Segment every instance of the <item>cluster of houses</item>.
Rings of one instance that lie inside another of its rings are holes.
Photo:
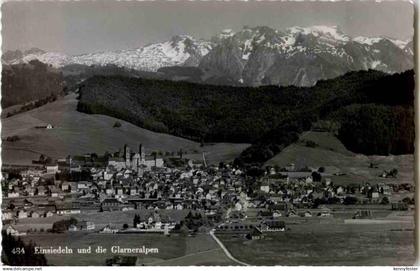
[[[15,177],[4,172],[2,217],[3,221],[86,213],[122,211],[141,209],[155,210],[159,209],[174,210],[188,209],[201,211],[209,217],[213,216],[217,213],[224,212],[225,223],[218,226],[218,230],[224,232],[234,230],[251,229],[244,222],[248,209],[258,209],[258,222],[251,226],[261,232],[284,230],[284,225],[281,221],[281,217],[303,216],[305,217],[316,216],[326,217],[332,214],[325,206],[329,204],[381,203],[384,197],[390,197],[393,192],[400,189],[410,191],[415,188],[409,185],[369,184],[335,185],[328,174],[308,170],[300,171],[293,169],[277,172],[272,168],[268,170],[263,178],[250,177],[242,170],[229,165],[207,166],[191,163],[181,167],[166,167],[162,158],[146,156],[144,148],[141,144],[137,152],[133,152],[126,145],[120,155],[109,157],[103,165],[89,166],[72,161],[71,157],[59,160],[55,164],[47,165],[42,169],[23,169]],[[175,225],[152,219],[141,223],[133,230],[154,231],[165,231]],[[402,210],[401,206],[392,206]],[[104,231],[116,231],[109,228]]]
[[[394,190],[395,186],[383,183],[372,185],[367,182],[363,184],[335,185],[328,176],[319,181],[314,181],[313,177],[311,176],[312,172],[301,172],[299,177],[292,177],[289,175],[296,175],[296,172],[284,172],[271,176],[267,176],[261,179],[259,189],[265,197],[263,198],[269,198],[263,203],[266,204],[284,202],[289,202],[298,207],[303,208],[313,207],[314,203],[323,204],[347,204],[346,198],[354,198],[358,201],[351,204],[360,203],[368,204],[377,203],[381,203],[384,197],[390,197]],[[254,205],[260,206],[262,203],[257,201]]]

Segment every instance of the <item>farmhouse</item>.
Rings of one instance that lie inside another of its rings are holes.
[[[100,229],[100,233],[109,234],[113,234],[118,233],[119,230],[110,226],[111,225],[109,225],[105,226],[101,231]]]
[[[14,215],[15,214],[11,211],[6,211],[8,210],[2,212],[2,218],[3,222],[4,220],[8,220],[13,219]]]
[[[94,222],[88,221],[82,221],[78,223],[78,225],[80,229],[81,230],[85,230],[90,231],[88,230],[93,230],[95,229],[95,225]]]
[[[45,166],[47,167],[46,168],[47,174],[54,174],[58,172],[59,172],[59,168],[58,164],[49,164]]]
[[[72,224],[72,226],[71,224],[68,228],[68,231],[75,232],[73,231],[78,231],[78,229],[77,225]]]
[[[257,228],[255,228],[248,234],[247,234],[246,238],[248,239],[255,240],[259,240],[264,238],[264,236],[262,232]]]
[[[19,192],[11,191],[13,192],[9,192],[8,195],[9,198],[16,198],[20,196],[20,193]]]
[[[253,223],[234,221],[235,222],[224,223],[220,225],[216,228],[216,232],[218,233],[222,233],[235,234],[235,233],[240,234],[245,234],[249,233],[256,227]]]
[[[108,199],[104,199],[101,204],[101,209],[104,211],[118,211],[122,209],[123,203],[117,200],[118,199],[109,198]]]
[[[322,217],[330,217],[331,215],[331,210],[328,208],[324,206],[320,207],[322,206],[319,207],[320,210],[317,215],[317,216]]]
[[[28,212],[25,210],[19,210],[17,213],[17,217],[20,219],[27,218],[28,216]]]
[[[46,190],[44,186],[39,186],[37,189],[37,195],[40,196],[45,196],[47,191]]]
[[[372,216],[372,212],[371,210],[363,209],[365,210],[361,210],[357,211],[353,216],[353,219],[362,219],[371,218]]]
[[[78,208],[74,207],[71,203],[66,203],[64,204],[57,204],[56,209],[57,214],[60,215],[61,215],[80,214],[81,212],[80,208]]]
[[[391,206],[392,210],[400,211],[404,211],[408,210],[408,205],[406,203],[402,202],[394,202],[396,203],[392,203]]]
[[[44,214],[42,214],[38,211],[34,210],[30,212],[30,217],[33,218],[38,218],[42,216]]]
[[[258,229],[259,228],[261,232],[272,232],[285,231],[285,223],[284,221],[274,220],[265,220],[259,225]]]
[[[262,210],[260,211],[259,211],[257,215],[257,219],[261,219],[259,220],[266,219],[272,219],[273,217],[273,212],[271,211]]]
[[[26,232],[20,232],[10,225],[6,228],[6,233],[9,234],[13,236],[22,236],[26,235]]]

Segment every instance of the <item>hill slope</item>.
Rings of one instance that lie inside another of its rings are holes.
[[[199,143],[170,135],[157,133],[146,130],[121,120],[106,116],[84,114],[76,111],[77,102],[75,93],[61,99],[33,110],[2,119],[2,138],[17,135],[22,139],[15,142],[2,141],[2,162],[8,164],[30,164],[33,159],[38,159],[40,154],[45,154],[54,158],[64,157],[70,154],[75,155],[94,152],[100,154],[106,151],[115,152],[125,144],[135,148],[141,143],[146,147],[146,152],[157,150],[164,151],[177,151],[181,148],[189,153],[185,156],[200,159],[202,151],[207,153],[206,158],[210,163],[234,159],[248,144],[219,144],[209,145],[201,148]],[[52,124],[54,129],[38,129],[34,127],[47,124]],[[113,124],[118,120],[123,124],[120,128],[113,128]]]
[[[398,180],[401,182],[413,183],[414,179],[414,159],[413,155],[367,156],[350,152],[345,147],[335,136],[327,132],[318,132],[311,131],[301,134],[298,142],[291,144],[265,163],[265,166],[275,166],[284,167],[291,163],[295,164],[298,169],[307,166],[315,168],[325,167],[327,173],[341,172],[347,175],[341,176],[330,176],[336,182],[346,183],[367,182],[382,182],[393,181],[394,179],[377,178],[385,170],[389,170],[393,168],[398,168]],[[314,147],[308,147],[305,143],[310,140],[318,145]],[[369,166],[372,161],[378,168],[370,168]]]

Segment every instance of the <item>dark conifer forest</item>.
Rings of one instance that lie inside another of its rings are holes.
[[[240,142],[253,143],[235,161],[241,164],[261,164],[298,139],[300,133],[311,129],[314,123],[320,120],[327,120],[334,123],[339,127],[336,134],[349,150],[359,153],[380,155],[412,153],[414,148],[414,74],[412,70],[399,74],[389,75],[378,71],[369,70],[348,73],[335,79],[320,81],[313,87],[279,87],[275,86],[245,87],[219,86],[161,80],[131,78],[120,76],[95,76],[85,81],[80,87],[79,111],[88,113],[103,114],[123,119],[144,128],[204,142]]]

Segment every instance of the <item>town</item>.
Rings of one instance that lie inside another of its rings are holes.
[[[297,217],[330,217],[334,215],[328,206],[361,206],[353,209],[353,219],[370,218],[372,213],[369,208],[376,205],[383,206],[393,210],[404,211],[414,207],[414,200],[408,197],[396,202],[392,200],[392,194],[402,191],[413,192],[414,188],[411,184],[359,183],[343,185],[336,184],[331,180],[340,173],[329,174],[322,168],[297,168],[293,163],[284,168],[267,167],[263,173],[257,173],[234,167],[232,164],[206,165],[205,161],[194,161],[182,159],[182,154],[167,163],[155,153],[147,156],[143,145],[139,144],[138,150],[134,152],[126,145],[118,152],[100,157],[96,154],[60,159],[54,162],[41,157],[40,166],[35,168],[13,168],[3,169],[3,196],[2,219],[6,229],[13,235],[25,235],[37,230],[30,228],[23,232],[16,229],[22,220],[28,221],[39,218],[60,217],[65,221],[63,231],[96,231],[104,233],[162,233],[168,236],[171,231],[179,231],[184,225],[190,233],[197,232],[202,225],[215,229],[217,233],[242,234],[248,238],[260,238],[264,232],[282,232],[288,228],[284,218]],[[137,210],[148,211],[146,216],[134,215],[132,224],[130,220],[119,228],[109,224],[99,228],[94,221],[77,221],[65,220],[66,217],[88,214],[132,211]],[[394,169],[377,178],[387,178],[398,174]],[[182,216],[171,216],[171,211],[190,210]],[[37,229],[45,232],[57,230],[57,221],[49,228]],[[160,210],[166,210],[165,216],[160,214]]]

